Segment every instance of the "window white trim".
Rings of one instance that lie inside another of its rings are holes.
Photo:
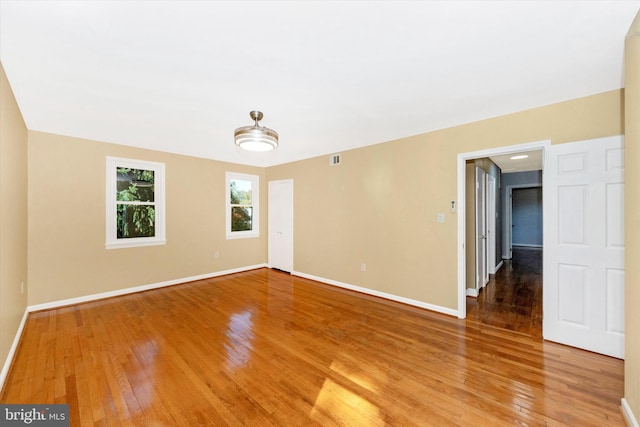
[[[226,223],[225,227],[226,233],[226,239],[250,238],[259,237],[260,212],[259,203],[260,199],[259,188],[259,175],[254,175],[230,172],[226,172],[225,191],[225,195]],[[242,231],[231,231],[231,204],[230,185],[232,180],[242,180],[251,182],[252,200],[252,230]]]
[[[127,248],[145,246],[163,245],[166,243],[165,230],[165,165],[161,163],[128,159],[107,156],[106,161],[106,241],[105,245],[106,249]],[[117,238],[117,202],[116,198],[117,188],[117,168],[121,167],[154,171],[154,195],[155,215],[155,237]]]

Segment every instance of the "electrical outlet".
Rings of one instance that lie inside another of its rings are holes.
[[[363,263],[361,265],[361,270],[362,272],[366,272],[366,265],[367,264]]]
[[[442,213],[438,213],[437,216],[437,222],[439,223],[443,223],[445,220],[445,215]]]
[[[220,255],[219,251],[215,251],[214,254],[214,258],[217,259],[221,256]]]

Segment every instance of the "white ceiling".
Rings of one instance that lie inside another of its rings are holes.
[[[230,1],[0,1],[0,57],[29,129],[251,165],[268,166],[364,146],[623,87],[623,39],[640,5],[640,1],[320,1],[252,2]],[[252,124],[248,113],[255,108],[265,113],[261,124],[280,132],[280,148],[270,153],[247,153],[233,145],[233,129]]]
[[[543,167],[542,150],[536,150],[532,151],[527,151],[519,153],[511,153],[503,155],[491,156],[490,159],[500,168],[502,173],[511,173],[518,172],[542,170]],[[515,157],[521,157],[519,158],[513,158]]]

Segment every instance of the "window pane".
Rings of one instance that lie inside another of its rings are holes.
[[[117,238],[155,237],[155,206],[123,205],[119,204],[117,207]]]
[[[154,202],[154,170],[149,170],[122,168],[117,168],[117,201],[133,201]]]
[[[253,207],[232,207],[231,210],[232,215],[231,220],[231,231],[247,231],[252,230],[252,225]]]
[[[230,183],[230,203],[233,204],[252,205],[252,192],[251,181],[237,179],[233,179]]]

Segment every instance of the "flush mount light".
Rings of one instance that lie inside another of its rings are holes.
[[[516,160],[528,158],[528,155],[516,155],[509,158],[512,160]]]
[[[278,133],[275,131],[268,128],[259,126],[259,122],[263,117],[263,113],[259,111],[251,111],[250,114],[251,119],[255,121],[255,125],[237,128],[234,133],[235,144],[241,148],[250,151],[269,151],[275,149],[278,145]]]

